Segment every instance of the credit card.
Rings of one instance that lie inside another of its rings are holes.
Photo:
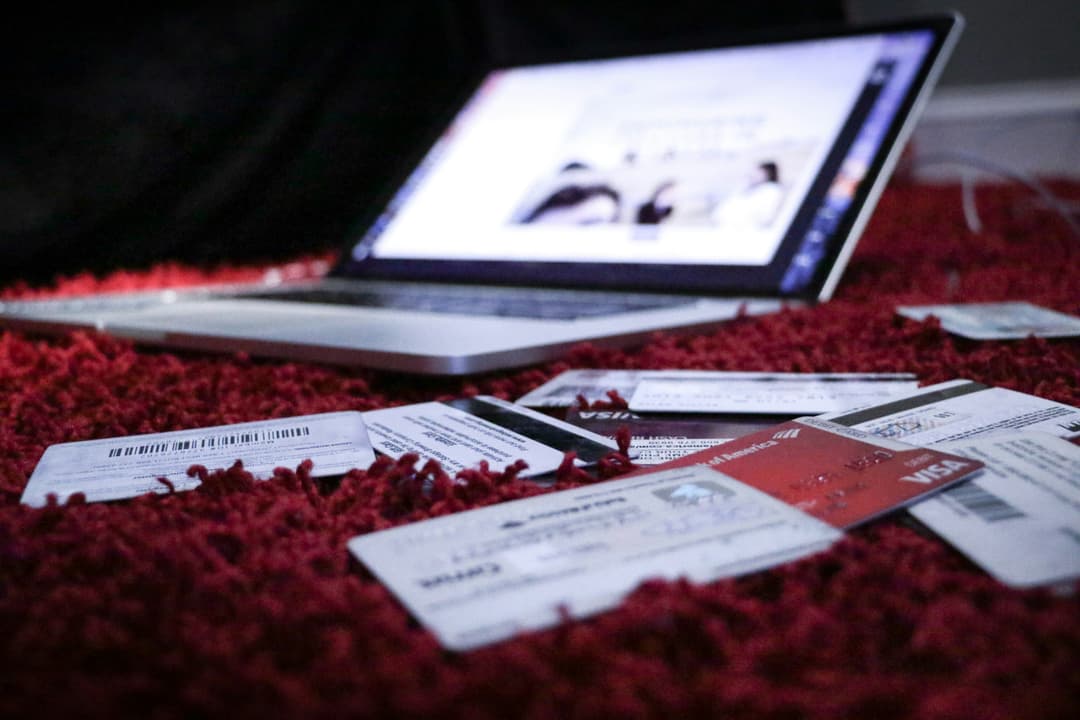
[[[936,450],[911,446],[814,418],[798,418],[656,467],[660,469],[693,465],[705,465],[767,493],[839,528],[851,528],[910,504],[971,476],[984,466],[979,461]]]

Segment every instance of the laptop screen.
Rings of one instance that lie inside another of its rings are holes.
[[[499,70],[489,74],[352,250],[343,268],[348,275],[635,288],[703,292],[818,297],[842,253],[860,207],[869,200],[869,182],[880,169],[941,45],[941,35],[927,26],[702,50],[539,65]]]

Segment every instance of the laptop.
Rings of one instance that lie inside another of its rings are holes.
[[[826,301],[830,297],[895,161],[957,38],[963,21],[955,14],[857,28],[788,30],[727,44],[499,68],[487,74],[383,203],[369,207],[333,269],[315,282],[195,288],[147,293],[0,303],[0,323],[36,332],[89,328],[151,345],[347,364],[414,373],[456,375],[531,364],[557,357],[578,343],[627,346],[644,341],[657,331],[704,330],[737,316]]]

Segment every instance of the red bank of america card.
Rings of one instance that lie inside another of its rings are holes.
[[[761,490],[841,529],[850,528],[909,504],[969,477],[984,466],[981,462],[961,456],[891,441],[815,418],[798,418],[647,470],[651,472],[667,468],[701,464]]]

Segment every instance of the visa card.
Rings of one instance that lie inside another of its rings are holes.
[[[692,465],[705,465],[758,489],[838,528],[847,529],[915,502],[969,477],[984,467],[981,461],[933,449],[916,447],[815,418],[805,417],[783,423],[653,468],[657,470]]]

